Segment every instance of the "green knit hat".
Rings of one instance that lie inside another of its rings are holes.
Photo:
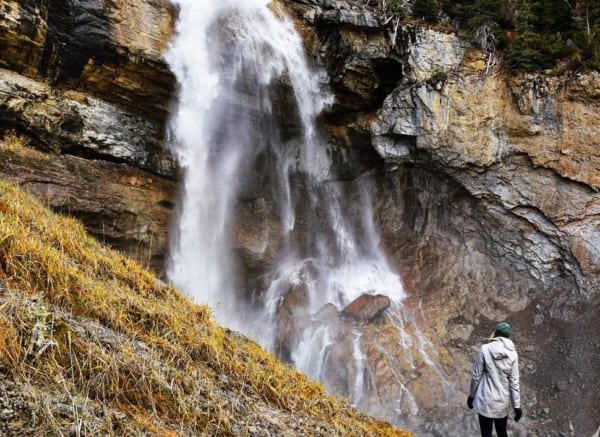
[[[499,322],[495,327],[495,336],[502,336],[500,337],[510,338],[511,332],[511,327],[508,323],[504,322]]]

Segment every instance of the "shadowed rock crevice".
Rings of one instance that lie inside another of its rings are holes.
[[[389,47],[388,36],[382,28],[368,29],[345,26],[336,26],[328,22],[316,23],[316,33],[321,49],[320,55],[329,72],[331,80],[330,84],[335,93],[336,98],[335,111],[347,112],[351,111],[375,109],[380,107],[384,99],[397,85],[404,76],[405,67],[401,56],[396,55]]]
[[[52,0],[47,3],[47,35],[39,69],[41,74],[48,77],[57,84],[80,76],[86,64],[92,62],[99,65],[116,61],[117,55],[111,36],[111,30],[105,6],[103,0],[87,0],[76,2],[68,0]]]

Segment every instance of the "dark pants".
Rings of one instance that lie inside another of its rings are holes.
[[[481,437],[492,437],[492,431],[494,424],[496,431],[498,437],[507,437],[507,422],[508,416],[498,419],[494,419],[479,415],[479,421],[481,432]]]

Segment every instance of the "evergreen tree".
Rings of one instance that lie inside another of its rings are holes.
[[[594,0],[581,0],[576,5],[575,12],[578,22],[579,38],[577,42],[582,51],[583,62],[589,67],[600,69],[600,1]]]
[[[591,68],[600,69],[600,0],[438,0],[442,11],[479,47],[492,53],[497,49],[508,48],[506,56],[507,66],[514,71],[524,70],[531,71],[555,67],[560,60],[569,62],[560,64],[569,68]]]
[[[517,25],[516,27],[517,37],[513,43],[507,55],[507,66],[514,71],[519,70],[532,71],[540,68],[544,63],[544,57],[541,51],[541,39],[536,32],[536,26],[537,18],[535,14],[534,0],[520,0],[517,12]]]
[[[460,27],[468,31],[472,41],[485,50],[489,50],[490,42],[497,48],[503,48],[506,42],[505,30],[511,26],[508,4],[506,0],[463,0],[459,1],[447,0],[442,0],[442,9],[451,17],[457,20]]]
[[[412,12],[412,16],[417,19],[423,20],[430,23],[434,23],[438,21],[438,6],[435,0],[415,0],[413,4]]]
[[[574,28],[571,7],[563,0],[519,0],[517,8],[517,21],[516,32],[517,36],[507,55],[507,65],[512,70],[521,70],[530,71],[552,67],[558,59],[566,57],[572,49],[566,44],[573,36]]]

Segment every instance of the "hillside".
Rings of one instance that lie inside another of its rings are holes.
[[[350,436],[408,436],[412,434],[359,414],[344,402],[327,396],[322,387],[277,361],[251,341],[212,322],[209,308],[197,305],[128,258],[104,247],[88,236],[78,221],[56,215],[14,185],[0,182],[0,435],[155,435]]]

